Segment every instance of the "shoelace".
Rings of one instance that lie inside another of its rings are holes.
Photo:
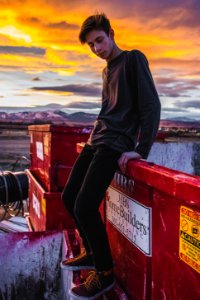
[[[74,261],[80,260],[81,259],[86,256],[86,252],[84,252],[82,253],[76,257],[75,256]]]
[[[90,271],[88,277],[87,277],[85,282],[84,283],[85,288],[88,290],[90,290],[92,288],[97,286],[100,290],[101,286],[101,284],[99,279],[99,275],[95,272],[97,271]]]

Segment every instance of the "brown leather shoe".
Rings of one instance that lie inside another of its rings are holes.
[[[115,279],[112,270],[104,272],[100,272],[94,271],[89,272],[88,276],[84,282],[84,283],[72,288],[69,293],[72,297],[74,299],[92,299],[90,300],[95,299],[100,296],[104,294],[108,290],[112,289],[115,284]]]
[[[79,255],[73,258],[67,259],[61,262],[61,268],[69,270],[74,270],[91,269],[95,269],[92,255],[85,252],[84,252]]]

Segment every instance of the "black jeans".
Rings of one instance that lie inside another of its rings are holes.
[[[122,153],[111,149],[111,148],[105,145],[91,146],[86,144],[76,161],[70,174],[62,194],[62,199],[64,202],[65,206],[70,213],[74,220],[81,237],[87,253],[92,252],[96,269],[99,271],[107,270],[113,267],[113,265],[110,248],[105,226],[102,221],[99,211],[99,207],[102,201],[106,191],[113,177],[115,172],[118,168],[118,160]]]

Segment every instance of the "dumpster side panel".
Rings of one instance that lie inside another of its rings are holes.
[[[121,220],[123,215],[130,219],[130,213],[125,209],[126,201],[125,197],[119,196],[118,202],[113,200],[117,196],[113,193],[107,201],[107,226],[112,252],[116,267],[116,275],[123,288],[124,288],[131,300],[151,299],[152,300],[177,300],[200,299],[200,211],[199,207],[200,201],[200,182],[199,177],[182,173],[149,163],[141,161],[132,161],[129,165],[127,176],[117,176],[110,186],[116,188],[119,192],[123,192],[127,196],[131,196],[133,202],[137,201],[141,205],[152,208],[152,234],[151,238],[152,246],[152,257],[145,256],[136,246],[132,244],[127,236],[123,232],[125,228],[131,229],[128,223]],[[108,206],[110,201],[115,204],[112,204],[114,225],[109,220],[112,216],[108,215]],[[134,223],[135,227],[143,222],[137,216]],[[121,201],[125,201],[120,208]],[[117,229],[115,224],[119,224]],[[128,209],[131,210],[129,204]]]
[[[29,169],[27,172],[29,179],[29,210],[31,223],[35,231],[50,230],[59,229],[74,229],[75,225],[73,220],[65,208],[63,203],[61,199],[61,193],[57,192],[45,192],[44,190],[33,175]]]
[[[135,300],[150,299],[151,291],[151,252],[148,256],[141,251],[140,246],[135,245],[129,239],[135,240],[139,239],[141,241],[144,237],[143,227],[138,218],[142,219],[144,216],[137,216],[138,212],[133,209],[127,201],[127,197],[129,197],[129,201],[136,202],[135,207],[148,207],[151,211],[152,201],[152,189],[140,182],[129,179],[122,175],[116,173],[111,185],[117,192],[110,194],[109,189],[108,189],[106,205],[107,207],[107,230],[109,238],[112,254],[114,260],[116,277],[122,287],[127,293],[128,297]],[[108,216],[108,206],[112,205],[112,211],[109,212],[110,216]],[[117,196],[118,192],[119,199],[116,200],[112,199]],[[151,236],[151,228],[149,228],[149,233]],[[111,221],[112,217],[115,218],[113,222]],[[124,216],[128,221],[124,221]],[[151,244],[150,246],[150,253],[151,251]],[[128,214],[125,216],[125,212]],[[151,221],[151,215],[150,217],[150,223]],[[149,243],[151,238],[149,237]],[[110,201],[115,203],[110,203]]]
[[[39,178],[41,182],[44,182],[45,177],[44,160],[43,140],[43,133],[41,132],[32,132],[30,133],[31,137],[31,146],[30,151],[31,149],[30,156],[30,161],[31,159],[30,165],[31,169],[33,167],[37,175],[40,174]]]
[[[154,191],[153,202],[153,246],[152,269],[152,299],[167,299],[171,300],[178,299],[184,300],[193,299],[200,299],[200,249],[199,244],[193,244],[181,237],[181,232],[185,233],[190,237],[194,238],[194,242],[197,241],[199,236],[196,238],[200,229],[200,208],[197,209],[196,192],[193,193],[191,188],[191,193],[184,194],[184,183],[179,182],[180,184],[174,191],[175,197],[168,195],[162,191],[156,190]],[[196,212],[199,216],[199,222],[196,223],[198,232],[192,233],[192,219],[188,220],[185,216],[181,216],[181,207],[185,207]],[[180,258],[179,247],[181,246],[184,250],[184,254],[186,262]],[[188,201],[176,197],[177,193],[179,196],[183,195],[183,199],[187,197]],[[194,267],[199,268],[199,270],[195,270],[190,264],[194,264]],[[189,191],[188,181],[186,183],[187,187],[187,191]],[[178,189],[181,188],[183,193]],[[191,195],[195,195],[194,199]]]
[[[46,205],[45,203],[46,209],[46,213],[45,211],[46,217],[46,230],[57,229],[71,229],[75,228],[75,224],[73,220],[68,212],[64,206],[64,204],[62,200],[61,199],[61,193],[56,193],[56,196],[52,193],[47,193],[46,196]]]

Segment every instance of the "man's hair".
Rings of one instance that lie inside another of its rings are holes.
[[[104,31],[107,35],[109,35],[109,31],[111,27],[110,22],[106,15],[103,13],[97,13],[97,14],[90,16],[83,22],[79,35],[79,39],[82,45],[86,43],[86,36],[90,31],[95,30],[100,30]]]

